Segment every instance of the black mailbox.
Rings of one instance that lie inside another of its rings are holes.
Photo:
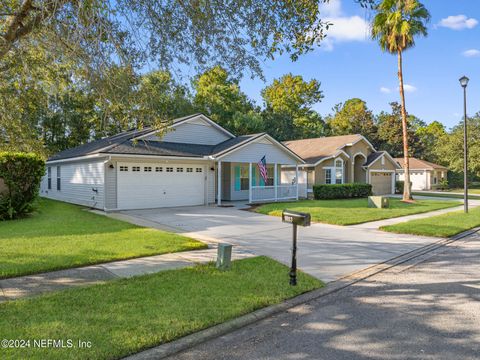
[[[306,227],[306,226],[310,226],[311,221],[311,217],[309,213],[298,212],[289,210],[284,210],[282,213],[282,220],[283,222]]]

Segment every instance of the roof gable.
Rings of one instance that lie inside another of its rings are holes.
[[[423,160],[412,157],[410,157],[409,160],[409,166],[410,170],[432,170],[436,169],[443,170],[447,170],[449,169],[443,166]],[[402,158],[395,158],[395,160],[403,170],[404,167],[404,159]]]
[[[300,156],[309,164],[316,164],[321,161],[338,155],[338,154],[345,146],[354,144],[365,138],[357,134],[349,135],[326,137],[307,139],[289,141],[283,142],[287,147]]]

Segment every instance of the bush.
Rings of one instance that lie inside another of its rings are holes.
[[[395,184],[395,193],[398,194],[402,194],[404,190],[404,181],[396,181]]]
[[[45,163],[41,157],[33,153],[0,152],[0,179],[2,179],[4,185],[0,193],[0,219],[3,220],[16,218],[26,214],[32,211],[33,202],[37,197],[42,176],[45,174]]]
[[[366,197],[372,195],[372,185],[368,184],[354,183],[349,184],[344,184],[322,185],[314,185],[313,188],[314,197],[316,200],[335,199],[359,198]]]

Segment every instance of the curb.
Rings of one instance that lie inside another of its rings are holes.
[[[433,243],[372,266],[350,274],[344,277],[329,283],[325,287],[305,293],[280,303],[263,308],[214,326],[199,331],[170,342],[143,351],[124,358],[130,360],[145,360],[162,359],[188,349],[197,345],[218,337],[282,312],[294,307],[334,293],[361,281],[399,265],[406,263],[466,237],[480,231],[480,226],[447,239],[443,239]]]

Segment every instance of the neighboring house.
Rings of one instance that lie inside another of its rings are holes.
[[[411,157],[409,158],[410,176],[410,181],[412,184],[412,190],[431,190],[435,185],[439,185],[442,179],[446,179],[448,171],[446,167],[423,160]],[[397,180],[404,181],[404,158],[397,158],[395,159],[401,168],[397,173]]]
[[[158,130],[150,128],[128,131],[63,151],[47,160],[47,172],[41,183],[41,196],[105,210],[133,209],[201,205],[228,200],[271,201],[298,198],[298,186],[294,184],[281,184],[279,175],[282,164],[295,167],[304,161],[291,150],[265,133],[236,137],[204,115],[196,114],[172,121],[160,138]],[[269,176],[266,182],[260,177],[258,163],[265,156]]]
[[[395,186],[395,171],[401,167],[387,152],[376,150],[366,138],[359,134],[288,141],[284,143],[291,150],[302,157],[306,163],[302,165],[299,180],[300,186],[306,186],[309,192],[315,184],[372,183],[373,194],[394,194]],[[282,182],[294,182],[295,176],[291,168],[285,167],[282,171]]]

